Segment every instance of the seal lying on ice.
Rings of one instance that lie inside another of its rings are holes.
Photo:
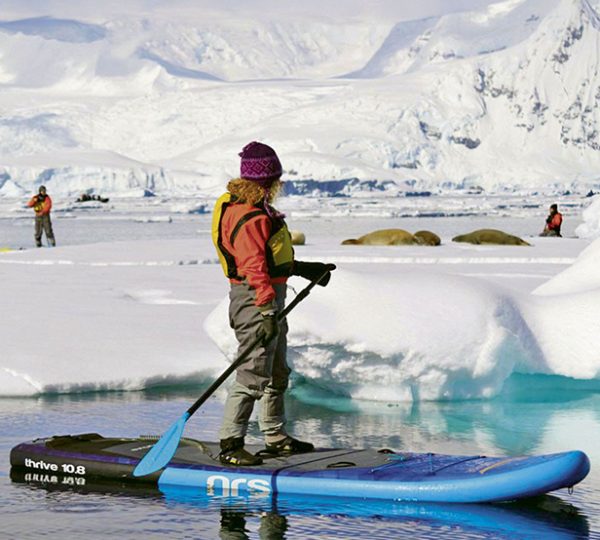
[[[341,245],[412,245],[417,243],[417,242],[412,234],[402,229],[385,229],[381,230],[377,230],[362,236],[357,239],[348,239],[343,241]]]
[[[437,246],[441,244],[441,240],[439,236],[434,233],[430,231],[425,230],[421,230],[414,233],[414,237],[417,244],[422,245],[433,246]]]
[[[462,242],[474,244],[486,244],[507,245],[530,246],[529,243],[516,236],[494,229],[479,229],[466,234],[456,236],[451,240],[455,242]]]
[[[295,230],[291,230],[290,232],[292,244],[295,245],[305,245],[306,240],[305,235],[303,232]]]

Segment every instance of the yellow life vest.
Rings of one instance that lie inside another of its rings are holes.
[[[243,225],[255,217],[262,215],[268,215],[272,225],[271,234],[266,244],[266,254],[268,270],[271,277],[286,277],[290,275],[293,266],[294,254],[290,233],[283,219],[270,217],[264,209],[257,207],[242,217],[234,227],[230,237],[230,244],[234,245],[235,238]],[[235,199],[228,191],[217,200],[213,212],[211,234],[224,274],[231,279],[240,279],[244,277],[238,275],[234,256],[224,246],[222,240],[221,225],[223,216],[228,206],[235,203]]]

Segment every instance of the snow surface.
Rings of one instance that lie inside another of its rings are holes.
[[[484,398],[498,394],[511,373],[542,373],[589,380],[600,379],[600,284],[597,269],[600,258],[600,239],[525,237],[533,246],[476,246],[451,242],[451,235],[442,233],[442,246],[341,246],[353,217],[342,228],[332,227],[327,220],[312,219],[306,246],[296,246],[298,260],[330,260],[338,265],[329,287],[316,289],[290,316],[290,357],[295,376],[334,393],[359,399],[389,401]],[[0,253],[0,293],[2,297],[0,381],[1,395],[35,395],[41,393],[117,389],[133,390],[162,385],[198,383],[214,380],[235,353],[235,340],[226,320],[227,287],[206,229],[200,228],[197,238],[112,242]],[[102,220],[86,226],[84,209],[69,221],[72,227],[102,227]],[[298,292],[307,282],[295,277],[289,283]],[[506,221],[508,232],[516,232],[518,221]],[[171,222],[144,225],[171,227]]]
[[[22,2],[5,0],[0,22],[0,197],[24,197],[43,182],[51,193],[66,195],[91,190],[113,196],[148,190],[165,195],[196,193],[214,197],[225,180],[237,174],[237,153],[249,140],[260,139],[272,144],[280,154],[287,179],[351,179],[393,181],[397,190],[483,188],[490,193],[517,190],[558,194],[566,190],[583,192],[600,186],[600,80],[599,76],[600,26],[597,0],[482,0],[407,2],[381,0],[366,7],[360,2],[307,3],[283,2],[265,9],[243,2],[137,1],[125,2]]]

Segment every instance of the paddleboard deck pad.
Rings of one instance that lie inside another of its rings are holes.
[[[263,465],[249,467],[235,467],[221,464],[218,459],[219,444],[183,438],[173,458],[165,468],[145,477],[133,477],[134,468],[155,443],[159,437],[121,438],[107,438],[94,433],[76,435],[53,436],[19,444],[11,450],[11,467],[34,480],[52,482],[54,478],[67,477],[76,485],[96,479],[151,485],[161,488],[184,487],[204,489],[210,495],[220,496],[294,494],[428,502],[473,503],[507,501],[530,497],[573,486],[585,478],[590,468],[589,459],[582,451],[572,451],[547,455],[506,457],[462,456],[425,453],[397,453],[387,449],[318,449],[309,453],[286,456],[262,453]],[[261,451],[261,446],[245,445],[248,450],[255,453]]]

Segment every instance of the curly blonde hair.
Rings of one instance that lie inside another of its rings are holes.
[[[230,180],[227,186],[227,190],[234,196],[235,196],[238,202],[245,203],[252,205],[256,205],[264,200],[266,190],[257,183],[241,178],[240,178]],[[267,201],[270,205],[277,195],[281,187],[281,181],[278,179],[273,181],[269,189]]]

